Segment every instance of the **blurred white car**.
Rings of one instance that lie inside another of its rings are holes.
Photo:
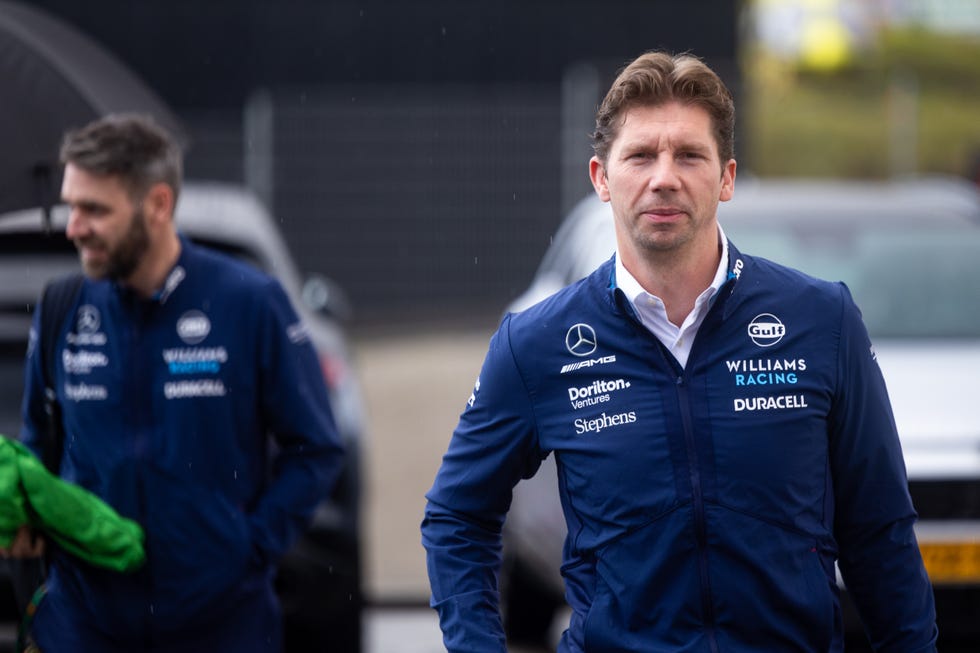
[[[738,180],[734,199],[719,206],[719,220],[729,239],[746,254],[768,258],[825,279],[846,281],[863,313],[887,383],[903,447],[913,500],[920,517],[916,530],[925,563],[935,589],[940,632],[943,643],[980,643],[980,376],[980,191],[967,182],[942,177],[881,182]],[[501,585],[506,630],[511,641],[547,644],[564,590],[559,571],[565,526],[558,498],[554,456],[549,456],[536,476],[518,484],[505,527],[505,565]],[[562,222],[529,288],[507,310],[519,311],[588,274],[616,251],[610,206],[590,195]],[[845,600],[845,624],[850,636],[864,644],[852,606]]]

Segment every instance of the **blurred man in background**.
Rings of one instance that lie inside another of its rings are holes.
[[[181,180],[181,153],[172,138],[146,117],[112,115],[66,135],[61,154],[65,169],[61,195],[70,210],[66,236],[77,245],[85,275],[53,351],[44,353],[39,339],[44,308],[36,312],[26,367],[23,440],[39,454],[47,454],[44,357],[55,356],[53,387],[62,415],[57,469],[62,477],[95,493],[123,515],[139,522],[146,533],[147,565],[133,575],[106,572],[55,549],[44,597],[33,620],[33,638],[45,653],[164,651],[280,651],[281,619],[272,585],[274,565],[300,533],[317,503],[329,492],[344,455],[335,428],[318,362],[305,330],[279,283],[248,265],[196,246],[178,233],[173,218]]]

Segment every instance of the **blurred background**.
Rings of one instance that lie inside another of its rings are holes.
[[[363,390],[365,413],[363,504],[364,593],[369,606],[423,606],[429,596],[418,529],[426,492],[478,371],[486,344],[505,307],[526,289],[563,216],[591,190],[587,173],[594,109],[619,68],[644,50],[661,48],[698,54],[720,73],[737,97],[739,176],[874,179],[939,174],[980,181],[980,0],[608,0],[602,3],[560,0],[330,0],[32,0],[30,4],[75,27],[118,57],[169,105],[187,132],[186,177],[239,183],[251,189],[275,217],[301,271],[336,281],[351,309],[346,321]]]
[[[594,108],[618,68],[641,51],[660,47],[699,54],[724,76],[738,98],[740,174],[879,177],[916,171],[974,175],[980,155],[980,42],[980,4],[975,0],[696,0],[613,0],[601,6],[578,0],[496,1],[270,0],[94,0],[33,0],[31,5],[45,9],[84,31],[122,59],[175,110],[188,131],[187,177],[242,182],[254,189],[277,217],[303,270],[327,274],[346,288],[360,323],[409,319],[430,320],[434,313],[492,315],[525,286],[562,215],[590,189],[585,164]]]

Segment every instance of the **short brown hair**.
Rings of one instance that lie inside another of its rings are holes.
[[[605,163],[610,148],[617,135],[627,110],[636,106],[659,106],[671,100],[701,107],[707,111],[711,119],[722,165],[734,157],[734,133],[735,113],[733,97],[718,75],[701,60],[690,54],[673,55],[663,52],[656,51],[643,54],[630,63],[620,72],[597,110],[595,131],[591,137],[596,158]]]
[[[62,164],[70,163],[87,172],[97,175],[118,177],[134,202],[139,201],[154,184],[161,182],[168,184],[173,190],[175,201],[179,192],[182,174],[182,152],[175,140],[149,116],[138,114],[110,114],[66,134],[60,150],[60,160]]]

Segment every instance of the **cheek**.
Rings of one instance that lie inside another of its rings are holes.
[[[619,170],[617,174],[610,184],[613,194],[628,198],[644,191],[648,184],[649,177],[639,170],[624,168]]]

